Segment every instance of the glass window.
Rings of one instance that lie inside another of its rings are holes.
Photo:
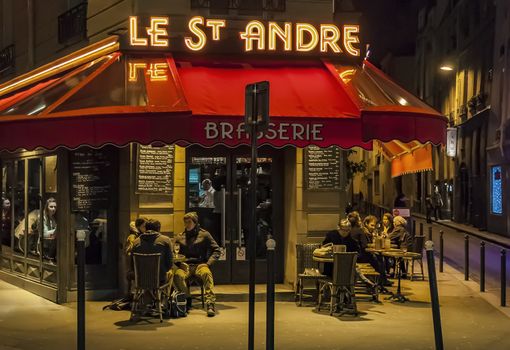
[[[85,257],[87,265],[107,265],[107,257],[108,251],[107,247],[108,237],[108,212],[105,208],[104,210],[93,210],[85,212],[76,213],[75,218],[75,230],[86,230],[85,249]]]
[[[57,156],[55,155],[53,156],[49,156],[44,158],[45,180],[45,193],[57,193]]]
[[[492,166],[491,169],[491,213],[499,215],[503,214],[503,202],[502,179],[502,166]]]
[[[12,162],[7,162],[2,167],[2,172],[1,177],[2,181],[1,188],[1,192],[2,210],[0,231],[1,251],[4,254],[11,251],[12,247],[12,234],[11,236],[12,226],[13,209],[12,200],[12,195],[14,184],[14,168]]]
[[[13,220],[15,229],[14,232],[14,253],[17,255],[25,255],[26,247],[25,232],[27,231],[27,227],[25,217],[25,160],[19,160],[14,163],[15,175],[15,184],[13,200],[14,212]]]
[[[41,214],[41,160],[38,158],[28,159],[28,180],[27,187],[28,209],[28,214],[26,218],[28,227],[27,230],[28,234],[24,235],[27,240],[27,256],[32,257],[40,257],[40,242],[42,227],[40,220]]]

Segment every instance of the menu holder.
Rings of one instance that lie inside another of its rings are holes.
[[[327,191],[330,190],[341,190],[341,148],[334,146],[327,148],[321,148],[313,145],[307,147],[305,150],[305,160],[304,164],[305,174],[304,180],[306,189],[311,190]]]
[[[138,145],[138,154],[136,193],[140,194],[163,195],[173,195],[173,186],[174,164],[175,149],[173,145],[160,147]]]

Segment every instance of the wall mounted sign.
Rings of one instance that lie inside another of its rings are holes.
[[[337,190],[341,189],[341,173],[342,169],[341,164],[341,148],[334,146],[327,148],[320,148],[316,146],[308,146],[305,150],[304,178],[306,190]]]
[[[137,180],[137,193],[151,194],[158,194],[171,195],[173,191],[174,158],[175,150],[173,145],[169,146],[158,147],[139,145],[138,148],[138,153]]]
[[[308,53],[338,55],[354,57],[359,57],[361,53],[359,47],[359,26],[355,24],[345,24],[341,25],[282,22],[252,20],[242,24],[242,30],[236,30],[235,40],[241,44],[240,49],[245,52],[265,52]],[[226,19],[209,19],[199,16],[192,17],[188,22],[187,28],[182,36],[183,29],[179,28],[172,28],[172,20],[166,16],[153,16],[147,17],[129,16],[129,37],[125,46],[130,49],[185,50],[191,52],[200,52],[206,50],[215,43],[230,42],[230,47],[233,39],[231,26],[239,28],[239,21],[235,21],[235,25]]]
[[[446,152],[447,156],[451,157],[455,157],[456,156],[457,142],[457,128],[447,128],[447,135]]]
[[[70,152],[70,158],[71,184],[71,211],[84,211],[106,209],[109,207],[111,192],[111,185],[110,181],[111,177],[114,172],[111,158],[107,152],[103,150],[87,149]]]
[[[503,214],[503,197],[502,174],[502,166],[492,166],[491,169],[491,213],[494,214],[499,215]]]

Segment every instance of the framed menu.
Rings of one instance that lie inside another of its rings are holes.
[[[304,179],[306,189],[311,190],[337,190],[341,189],[341,148],[334,146],[327,148],[322,148],[315,146],[309,146],[305,148],[304,170],[305,174]]]
[[[158,147],[139,145],[138,150],[138,158],[136,184],[136,193],[142,194],[172,195],[173,191],[174,160],[175,152],[174,146],[168,146]]]
[[[109,207],[111,194],[111,177],[115,175],[112,160],[108,152],[104,150],[86,149],[74,151],[70,153],[71,190],[71,211],[84,211],[106,209]]]

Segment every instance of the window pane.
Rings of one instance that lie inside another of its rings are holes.
[[[107,247],[108,231],[108,224],[107,220],[108,214],[107,210],[92,211],[76,213],[75,218],[75,230],[86,230],[85,249],[85,254],[86,264],[91,265],[107,265],[107,255],[108,251]]]
[[[54,156],[44,157],[45,180],[45,193],[57,193],[57,157],[55,154]]]
[[[13,164],[9,162],[3,165],[2,170],[2,183],[1,190],[2,204],[1,229],[0,236],[1,234],[1,249],[2,253],[10,252],[11,248],[12,238],[11,240],[12,217],[13,206],[12,205],[12,192],[14,184],[14,171]]]
[[[16,182],[14,192],[13,204],[14,208],[14,218],[13,216],[15,230],[14,235],[15,235],[14,252],[19,255],[24,255],[26,248],[25,232],[27,232],[25,216],[25,163],[24,159],[19,161],[16,161],[14,167],[16,172],[15,176]]]
[[[40,235],[42,227],[40,220],[41,214],[41,160],[38,158],[28,160],[28,186],[27,190],[28,200],[28,220],[27,251],[27,255],[33,257],[39,257],[41,248],[39,246],[40,240]]]

